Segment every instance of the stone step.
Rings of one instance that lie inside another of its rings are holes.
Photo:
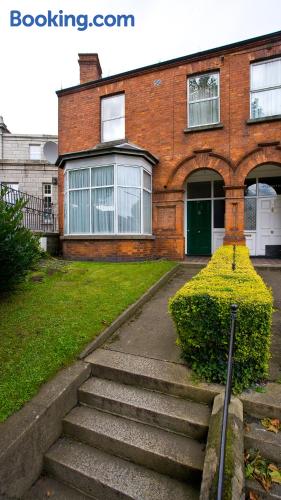
[[[119,352],[108,349],[98,349],[88,356],[85,361],[89,362],[92,366],[92,374],[98,377],[144,388],[154,390],[168,394],[183,397],[201,403],[206,403],[211,405],[215,396],[223,390],[222,386],[214,384],[198,383],[194,384],[192,381],[192,373],[185,365],[138,356]]]
[[[275,484],[272,487],[268,492],[264,490],[262,486],[255,480],[246,480],[246,491],[249,495],[249,492],[254,492],[259,500],[281,500],[281,485]]]
[[[210,415],[210,409],[207,405],[160,393],[103,379],[91,377],[79,388],[79,401],[93,407],[123,416],[181,433],[198,440],[205,440],[208,430],[208,426]]]
[[[252,448],[254,449],[258,449],[263,457],[275,463],[280,464],[281,462],[281,433],[276,434],[272,432],[266,430],[261,424],[259,420],[253,420],[255,421],[248,422],[246,421],[244,429],[244,444],[246,449]]]
[[[36,482],[30,489],[22,498],[21,500],[45,500],[49,498],[56,500],[88,500],[94,497],[85,494],[80,491],[57,480],[51,477],[45,476],[41,476]]]
[[[45,467],[48,472],[60,480],[84,492],[97,500],[118,500],[122,499],[147,500],[194,500],[199,498],[199,488],[183,483],[117,457],[109,455],[97,449],[67,438],[61,438],[48,452],[45,457]]]
[[[80,441],[109,453],[170,476],[182,480],[200,481],[203,469],[204,455],[204,446],[193,439],[125,418],[84,406],[73,409],[63,420],[63,432]]]

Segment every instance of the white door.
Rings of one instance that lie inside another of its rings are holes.
[[[281,197],[279,196],[273,198],[258,198],[257,203],[257,255],[265,255],[265,245],[281,245]]]

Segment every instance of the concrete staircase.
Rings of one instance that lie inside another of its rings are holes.
[[[162,499],[195,499],[199,497],[210,411],[204,392],[187,381],[187,370],[183,365],[156,360],[104,349],[99,349],[87,358],[92,367],[92,377],[81,386],[79,392],[79,404],[63,420],[63,435],[48,452],[45,457],[45,486],[50,487],[57,495],[53,498],[79,500],[83,498],[110,499]]]

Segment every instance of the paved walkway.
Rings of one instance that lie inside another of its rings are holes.
[[[185,364],[181,357],[180,350],[176,343],[176,333],[174,324],[168,312],[168,300],[182,285],[198,272],[198,265],[195,267],[185,265],[180,267],[176,274],[170,279],[168,283],[157,292],[149,302],[145,304],[142,308],[133,318],[123,325],[105,345],[104,348],[144,357]],[[272,357],[270,365],[270,374],[269,379],[276,382],[281,376],[281,270],[276,270],[259,269],[259,272],[267,284],[272,287],[275,299],[275,305],[276,311],[273,317]]]

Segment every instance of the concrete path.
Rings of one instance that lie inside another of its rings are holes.
[[[180,349],[176,346],[176,333],[174,324],[168,312],[168,300],[183,284],[197,274],[200,268],[190,265],[180,266],[178,271],[169,281],[166,285],[157,292],[149,302],[145,304],[142,308],[133,318],[123,325],[103,347],[107,349],[140,356],[178,363],[185,364],[181,357]],[[277,269],[271,270],[258,268],[257,270],[268,286],[272,288],[275,302],[275,311],[273,316],[272,339],[270,369],[270,373],[269,380],[274,382],[281,379],[281,270]]]
[[[199,271],[198,267],[181,266],[177,273],[170,279],[168,283],[155,294],[150,301],[146,303],[138,313],[130,320],[121,327],[110,340],[105,344],[104,348],[135,355],[167,361],[179,363],[183,363],[180,356],[180,350],[176,344],[176,331],[172,320],[168,312],[168,301],[183,284],[190,279]]]

